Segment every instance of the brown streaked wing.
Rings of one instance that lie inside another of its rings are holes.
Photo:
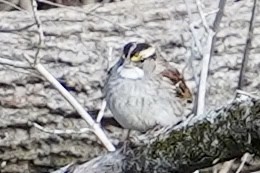
[[[172,80],[173,85],[178,85],[177,90],[177,96],[181,97],[179,98],[188,99],[192,99],[192,94],[190,90],[186,84],[184,80],[182,73],[181,75],[180,72],[176,69],[165,69],[167,70],[163,70],[160,74],[164,77],[168,78],[171,82]]]

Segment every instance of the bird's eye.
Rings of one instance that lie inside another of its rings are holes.
[[[193,102],[192,99],[189,99],[188,98],[187,103],[191,104]]]

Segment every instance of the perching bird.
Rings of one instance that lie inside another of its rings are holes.
[[[187,105],[190,105],[192,101],[192,95],[190,90],[187,86],[182,75],[159,56],[156,53],[156,49],[150,45],[145,43],[138,43],[132,42],[125,45],[123,51],[123,56],[111,70],[103,91],[107,105],[114,117],[119,123],[122,126],[127,129],[132,129],[142,131],[152,128],[157,125],[164,126],[172,125],[176,124],[185,118],[185,110],[187,110]]]

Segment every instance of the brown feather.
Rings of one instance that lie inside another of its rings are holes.
[[[163,71],[162,70],[161,75],[169,79],[173,82],[174,85],[178,85],[177,91],[177,95],[181,98],[186,99],[192,101],[192,95],[190,90],[186,84],[183,77],[177,69],[171,70],[173,69],[167,69]]]

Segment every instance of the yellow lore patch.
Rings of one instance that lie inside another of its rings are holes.
[[[131,57],[131,61],[136,62],[138,62],[142,60],[142,56],[138,54],[135,54],[135,55]]]

